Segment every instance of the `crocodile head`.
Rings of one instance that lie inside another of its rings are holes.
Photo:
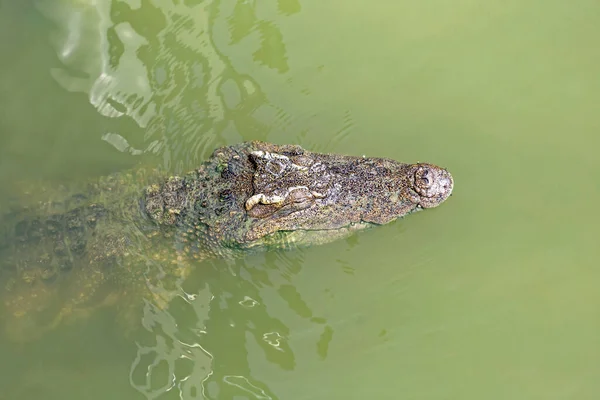
[[[155,221],[169,225],[182,225],[203,231],[196,236],[207,238],[219,247],[238,248],[285,247],[329,242],[370,226],[385,224],[418,210],[438,206],[452,194],[453,178],[447,170],[428,163],[407,164],[384,158],[371,158],[309,152],[298,146],[283,146],[260,142],[250,142],[218,149],[203,167],[182,178],[172,177],[161,186],[156,186],[148,190],[145,203],[147,212]]]

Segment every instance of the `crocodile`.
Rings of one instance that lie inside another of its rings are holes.
[[[0,239],[0,294],[4,331],[8,337],[17,340],[37,338],[75,316],[84,315],[104,305],[120,305],[124,321],[135,319],[123,304],[140,304],[123,300],[124,296],[149,298],[159,307],[167,307],[176,287],[189,275],[192,266],[205,259],[238,257],[251,252],[323,244],[346,237],[357,231],[388,223],[417,211],[438,206],[451,195],[454,183],[451,175],[447,170],[428,163],[405,164],[389,159],[310,152],[297,145],[282,145],[253,141],[218,148],[201,166],[185,174],[165,177],[157,171],[140,170],[111,175],[86,186],[80,193],[48,196],[53,198],[8,214],[0,224],[3,230]]]

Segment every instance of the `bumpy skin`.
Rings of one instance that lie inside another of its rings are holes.
[[[0,222],[0,300],[3,307],[0,314],[0,320],[8,336],[19,341],[35,339],[68,317],[84,314],[115,299],[114,288],[119,287],[120,294],[146,288],[145,270],[138,267],[154,254],[144,254],[142,249],[149,249],[158,232],[157,227],[145,217],[139,206],[140,193],[144,182],[152,178],[141,171],[135,174],[125,173],[118,176],[110,176],[82,188],[77,195],[65,195],[69,190],[48,190],[48,200],[6,215]],[[116,285],[104,285],[109,281]]]
[[[189,271],[187,260],[201,260],[212,257],[233,257],[252,250],[264,250],[326,243],[347,236],[360,229],[387,223],[420,209],[436,207],[449,197],[453,188],[453,179],[446,170],[430,164],[405,164],[387,159],[313,153],[293,145],[278,145],[261,142],[249,142],[217,149],[201,167],[183,176],[173,176],[161,181],[151,174],[127,174],[106,179],[88,188],[89,193],[72,197],[33,216],[30,211],[3,224],[9,227],[0,249],[0,277],[7,332],[18,338],[32,337],[24,331],[40,333],[58,326],[65,316],[92,310],[117,298],[115,291],[141,297],[149,294],[158,305],[165,305],[170,298],[148,288],[184,279]],[[153,260],[161,261],[161,275],[153,280],[146,267]],[[165,270],[164,265],[173,265]]]

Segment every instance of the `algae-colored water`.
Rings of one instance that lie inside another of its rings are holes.
[[[9,201],[23,182],[39,181],[46,185],[89,179],[144,163],[179,172],[192,169],[217,146],[252,139],[299,144],[311,150],[395,158],[402,161],[428,161],[448,167],[456,181],[454,196],[441,207],[334,244],[297,251],[256,255],[234,263],[216,260],[200,264],[169,309],[157,310],[147,305],[143,318],[144,334],[133,338],[120,336],[113,309],[107,309],[62,325],[35,342],[20,343],[0,337],[0,399],[461,399],[600,399],[600,278],[598,240],[600,236],[600,160],[600,3],[586,0],[428,1],[206,0],[202,1],[116,0],[0,1],[0,207]]]

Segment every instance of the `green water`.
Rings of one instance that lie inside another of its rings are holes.
[[[233,263],[215,260],[201,264],[184,285],[186,296],[177,298],[168,310],[144,309],[144,335],[123,339],[110,309],[67,324],[32,343],[16,343],[0,337],[0,399],[545,399],[600,399],[600,276],[597,243],[600,234],[598,149],[600,145],[600,3],[586,0],[429,1],[207,0],[3,0],[0,6],[0,207],[24,181],[50,184],[89,179],[144,162],[178,172],[193,168],[217,146],[252,139],[299,144],[310,150],[389,157],[403,161],[428,161],[445,166],[455,175],[455,195],[443,206],[338,243],[299,251],[258,255]]]

